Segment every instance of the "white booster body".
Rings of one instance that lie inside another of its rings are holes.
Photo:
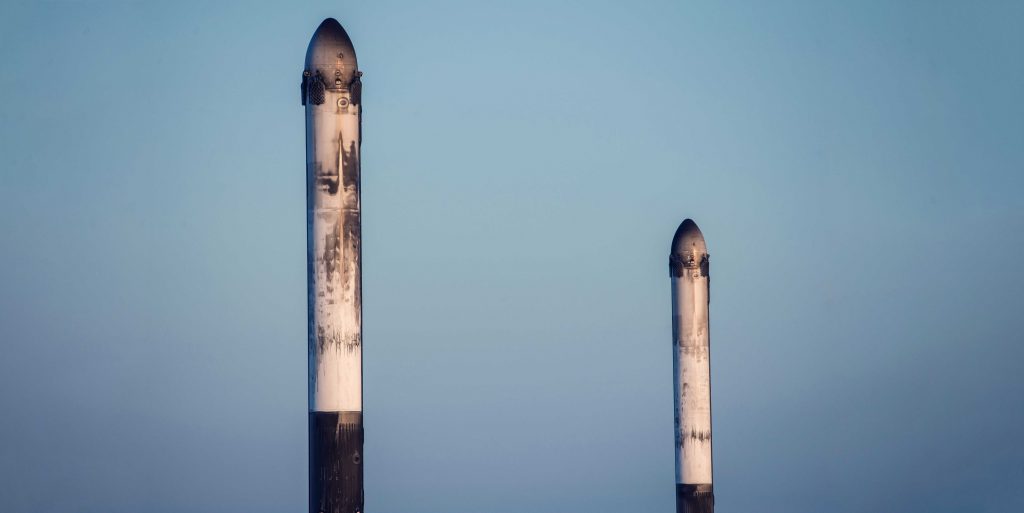
[[[693,221],[687,219],[676,232],[670,257],[673,331],[676,481],[677,485],[712,485],[712,450],[709,327],[709,260],[703,236]]]
[[[303,81],[303,98],[306,109],[307,201],[307,244],[309,311],[309,366],[308,399],[310,412],[362,412],[362,318],[360,176],[361,87],[354,49],[346,33],[331,19],[315,35],[309,47]]]
[[[336,20],[328,18],[317,29],[308,45],[301,85],[302,103],[305,107],[306,129],[308,343],[309,473],[309,513],[363,513],[363,456],[361,230],[360,188],[361,84],[354,48],[348,35]]]

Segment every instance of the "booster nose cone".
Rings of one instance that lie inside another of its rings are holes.
[[[680,225],[674,234],[669,261],[670,275],[674,277],[683,276],[687,269],[695,270],[699,269],[699,276],[708,276],[709,269],[708,265],[709,259],[704,238],[696,223],[690,219],[686,219]]]
[[[706,253],[706,245],[702,233],[693,220],[689,219],[685,219],[678,227],[674,235],[672,243],[671,254],[675,255],[688,254],[702,254]]]
[[[359,76],[356,55],[351,39],[338,21],[332,18],[327,18],[318,27],[311,39],[307,51],[305,63],[305,70],[312,74],[320,73],[328,89],[348,89],[350,83]]]

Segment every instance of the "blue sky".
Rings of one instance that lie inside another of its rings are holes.
[[[690,216],[703,228],[712,258],[712,357],[716,499],[721,511],[858,512],[867,510],[1004,512],[1024,509],[1023,309],[1024,191],[1024,6],[1019,2],[525,2],[106,3],[5,3],[0,8],[0,381],[0,504],[6,512],[303,512],[306,498],[305,220],[303,118],[298,89],[306,43],[323,17],[337,17],[353,38],[364,74],[363,166],[366,473],[367,509],[374,512],[575,512],[670,511],[674,508],[668,246],[677,223]]]

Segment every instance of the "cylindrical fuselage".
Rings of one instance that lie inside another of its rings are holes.
[[[686,220],[678,229],[674,238],[670,258],[673,328],[676,483],[678,512],[713,512],[711,408],[709,346],[709,260],[703,236],[692,221]]]
[[[309,513],[358,513],[363,511],[362,335],[360,178],[361,84],[351,41],[336,20],[328,19],[321,24],[310,42],[302,82],[302,96],[306,118],[307,250],[308,314]]]

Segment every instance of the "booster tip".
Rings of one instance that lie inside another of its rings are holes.
[[[687,218],[680,224],[675,233],[672,241],[671,254],[697,253],[696,254],[706,253],[706,244],[702,233],[696,224],[692,219]]]
[[[333,72],[336,68],[342,71],[346,75],[355,73],[357,69],[357,64],[354,47],[349,36],[340,23],[335,18],[325,18],[315,31],[308,46],[305,65],[307,70],[312,71],[319,69],[326,75],[329,71]],[[332,73],[330,78],[335,78]]]

